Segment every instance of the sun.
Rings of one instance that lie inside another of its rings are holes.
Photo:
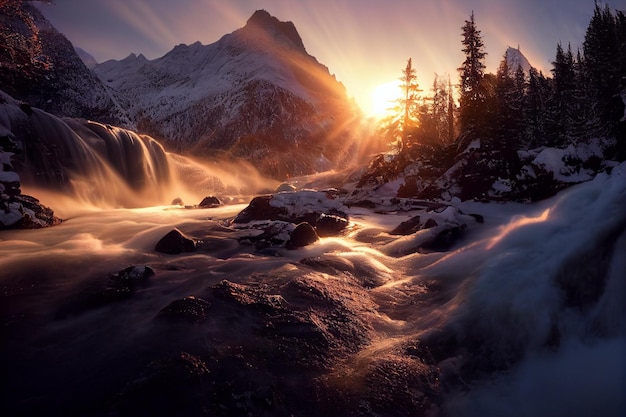
[[[380,119],[388,116],[391,112],[391,107],[393,107],[393,102],[400,98],[401,93],[399,80],[395,80],[387,83],[380,84],[373,89],[371,93],[371,99],[370,116]]]

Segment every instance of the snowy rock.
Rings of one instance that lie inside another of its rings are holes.
[[[348,225],[348,216],[345,208],[341,202],[333,198],[329,198],[326,193],[312,190],[303,190],[295,192],[284,192],[276,194],[255,197],[246,208],[237,215],[233,221],[234,224],[243,224],[258,220],[276,220],[298,224],[306,221],[323,235],[338,234]]]
[[[196,248],[196,242],[192,239],[186,236],[176,228],[167,234],[156,243],[155,251],[170,254],[179,254],[185,252],[193,252]]]

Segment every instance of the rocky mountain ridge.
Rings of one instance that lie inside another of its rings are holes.
[[[120,61],[107,61],[96,66],[94,71],[107,86],[114,90],[118,99],[128,110],[139,130],[164,141],[170,149],[202,155],[214,154],[216,149],[233,156],[253,160],[264,173],[276,177],[328,169],[347,154],[351,140],[350,125],[355,120],[356,108],[348,98],[344,86],[336,80],[327,68],[306,52],[303,42],[293,23],[280,21],[262,9],[254,13],[244,27],[224,36],[213,44],[203,45],[199,42],[189,45],[179,45],[162,57],[151,61],[140,55],[131,55]],[[291,155],[295,152],[303,157],[295,161]]]
[[[49,22],[31,2],[10,0],[0,3],[0,88],[14,98],[51,113],[69,117],[80,117],[96,119],[102,122],[128,125],[129,121],[125,116],[124,112],[111,96],[111,92],[100,81],[85,65],[78,56],[69,40],[52,26]]]

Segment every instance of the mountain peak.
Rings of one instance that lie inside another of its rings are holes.
[[[304,50],[304,44],[295,26],[291,21],[283,22],[278,19],[265,10],[256,10],[248,20],[244,29],[255,30],[260,30],[272,36],[274,39],[282,41],[287,41],[297,48]]]
[[[508,47],[505,53],[505,58],[507,62],[510,74],[514,75],[519,66],[527,75],[530,70],[532,66],[528,60],[521,51],[518,45],[518,48]]]

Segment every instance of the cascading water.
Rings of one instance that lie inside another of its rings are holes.
[[[56,205],[64,208],[63,200],[69,200],[71,205],[81,204],[98,207],[141,207],[170,204],[176,197],[195,205],[207,194],[228,194],[232,196],[246,196],[273,186],[273,182],[262,179],[251,165],[243,163],[200,163],[179,155],[168,153],[154,138],[121,128],[81,119],[62,119],[35,108],[18,108],[16,104],[5,103],[0,106],[0,121],[5,129],[14,136],[22,150],[21,154],[13,156],[13,164],[20,176],[23,189],[42,199],[54,209]]]

